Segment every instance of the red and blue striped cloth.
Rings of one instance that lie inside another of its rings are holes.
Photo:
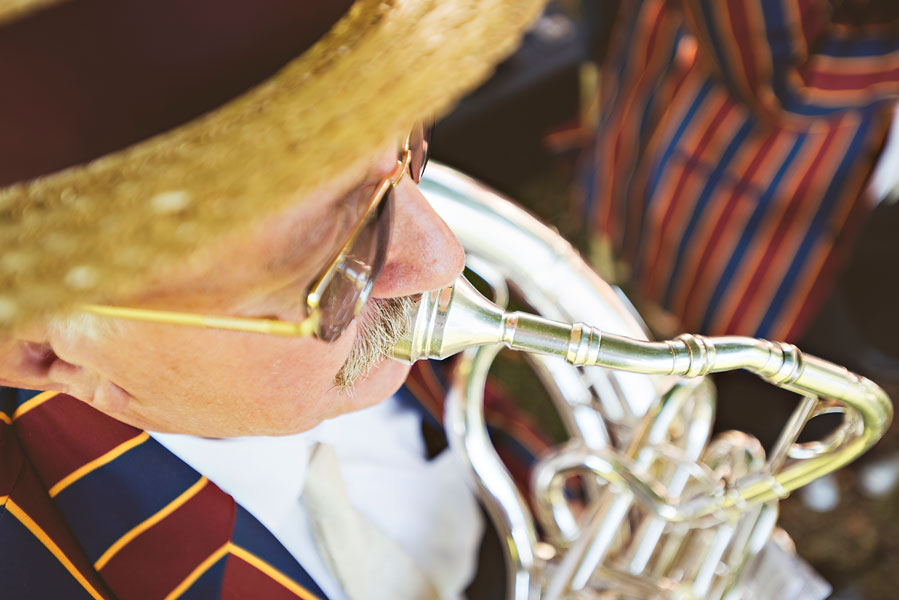
[[[49,391],[29,398],[21,393],[6,396],[0,420],[0,598],[123,599],[176,598],[258,598],[314,600],[325,597],[312,579],[275,538],[234,500],[143,432],[104,415],[70,396]]]
[[[70,396],[53,392],[37,393],[0,388],[0,599],[161,599],[263,598],[272,600],[325,599],[324,594],[302,567],[265,527],[218,487],[167,450],[145,432],[112,419]],[[489,401],[488,418],[496,422],[491,434],[510,441],[502,452],[524,480],[534,455],[545,447],[547,440],[529,429],[534,423],[523,421],[506,398]],[[424,407],[439,423],[445,390],[443,381],[427,362],[418,364],[402,393],[412,405]]]
[[[610,243],[629,270],[628,277],[638,298],[673,315],[681,329],[709,334],[741,334],[790,340],[799,337],[826,296],[860,223],[872,204],[863,191],[888,131],[892,103],[899,95],[899,24],[851,26],[832,23],[828,0],[637,0],[624,3],[602,72],[599,103],[600,119],[583,184],[591,230]]]

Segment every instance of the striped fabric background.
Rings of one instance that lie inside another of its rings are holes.
[[[889,126],[891,104],[899,95],[899,29],[883,27],[851,28],[830,23],[826,0],[642,0],[623,3],[602,76],[599,125],[583,185],[591,230],[610,241],[629,269],[629,279],[639,297],[674,315],[683,330],[712,334],[738,333],[780,339],[796,339],[822,302],[870,202],[862,193]]]

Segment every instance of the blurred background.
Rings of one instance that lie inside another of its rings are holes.
[[[668,338],[685,330],[677,318],[641,293],[640,285],[629,277],[628,269],[615,264],[619,257],[600,241],[584,197],[584,180],[592,174],[590,150],[603,128],[600,84],[604,70],[615,68],[616,37],[634,6],[680,4],[676,2],[635,2],[622,9],[617,2],[593,0],[552,1],[517,53],[499,67],[494,77],[436,126],[432,155],[512,197],[555,228],[628,294],[657,338]],[[819,300],[810,320],[790,340],[804,350],[846,366],[875,380],[895,399],[899,394],[899,317],[896,313],[899,294],[899,206],[895,204],[899,189],[899,141],[887,134],[895,105],[888,98],[875,106],[883,133],[867,160],[857,227],[832,281],[817,288]],[[833,599],[883,599],[896,597],[899,579],[899,432],[895,424],[881,442],[856,463],[801,490],[781,504],[780,525],[793,537],[799,553],[834,586]],[[747,375],[729,374],[715,378],[720,393],[716,430],[739,429],[752,433],[768,448],[799,399]],[[851,22],[866,10],[869,18],[861,25],[887,23],[899,16],[895,1],[885,2],[832,2],[833,18]],[[508,389],[526,402],[542,402],[533,380],[513,369],[499,374]],[[899,40],[896,27],[878,33]],[[822,421],[817,432],[832,425]],[[717,75],[726,88],[727,76]]]

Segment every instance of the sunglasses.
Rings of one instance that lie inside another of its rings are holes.
[[[341,248],[314,279],[306,295],[307,317],[300,322],[293,322],[259,318],[216,316],[102,305],[85,305],[80,308],[86,312],[103,316],[158,323],[297,337],[314,336],[323,341],[330,342],[338,338],[359,314],[369,297],[375,281],[386,261],[393,216],[394,191],[408,170],[415,184],[419,183],[426,167],[432,126],[419,123],[414,126],[400,149],[396,168],[377,185],[362,216],[348,234]]]

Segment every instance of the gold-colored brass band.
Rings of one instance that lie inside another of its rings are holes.
[[[313,335],[316,329],[318,318],[314,315],[300,322],[289,322],[267,319],[204,315],[156,310],[96,305],[82,305],[81,310],[95,315],[154,323],[208,328],[291,337],[304,337]]]

